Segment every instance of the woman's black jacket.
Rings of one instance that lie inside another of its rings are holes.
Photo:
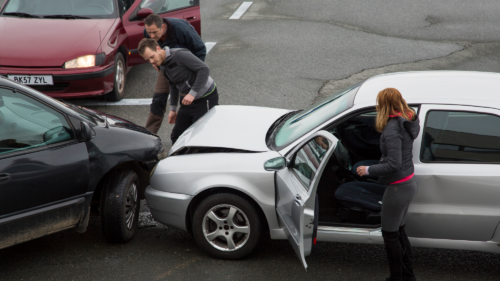
[[[370,176],[379,177],[378,181],[382,184],[386,185],[404,178],[414,173],[413,156],[412,152],[413,148],[413,142],[418,136],[420,129],[418,115],[413,122],[411,122],[399,116],[390,118],[386,126],[381,133],[380,142],[380,148],[382,155],[379,164],[373,165],[368,168],[368,172]]]

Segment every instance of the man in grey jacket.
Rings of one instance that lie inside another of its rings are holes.
[[[151,14],[144,21],[144,37],[156,40],[161,47],[167,46],[170,48],[185,48],[189,50],[202,61],[205,61],[206,51],[206,47],[198,34],[193,27],[186,21],[182,19],[168,18],[163,18],[159,15]],[[150,109],[150,113],[145,126],[148,130],[156,134],[159,130],[163,121],[169,94],[169,89],[168,80],[159,72],[154,89],[154,93]],[[160,69],[153,65],[156,70]]]
[[[162,49],[154,39],[149,39],[145,38],[140,41],[138,49],[139,53],[143,58],[159,68],[161,73],[166,77],[169,82],[170,94],[170,112],[168,116],[168,123],[175,124],[171,136],[172,144],[174,144],[180,135],[190,126],[205,114],[209,109],[218,104],[218,95],[216,85],[212,78],[209,76],[210,68],[202,61],[186,49],[165,47]],[[177,112],[177,108],[179,101],[179,97],[181,105]]]

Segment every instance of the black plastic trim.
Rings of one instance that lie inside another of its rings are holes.
[[[85,202],[85,198],[80,195],[79,198],[52,205],[47,207],[42,208],[25,212],[15,215],[0,219],[0,225],[6,223],[16,220],[21,219],[42,213],[43,213],[73,205],[81,204],[81,203]]]
[[[53,77],[53,81],[56,82],[62,82],[71,81],[82,80],[93,79],[102,78],[114,73],[114,65],[106,69],[100,71],[89,73],[78,74],[62,75],[54,75]]]

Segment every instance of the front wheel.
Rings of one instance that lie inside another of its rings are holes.
[[[120,101],[124,96],[126,77],[126,67],[124,59],[121,53],[118,52],[115,58],[114,75],[114,87],[112,91],[108,95],[109,99],[112,101]]]
[[[231,194],[216,194],[207,198],[201,202],[194,212],[192,228],[194,237],[199,246],[211,256],[216,258],[225,259],[239,259],[248,255],[254,250],[260,239],[261,233],[261,223],[259,215],[254,206],[245,199],[237,195]]]
[[[137,229],[140,204],[138,193],[139,182],[138,177],[135,172],[128,170],[121,170],[107,176],[104,183],[101,198],[101,227],[105,238],[110,242],[126,242],[132,239]]]

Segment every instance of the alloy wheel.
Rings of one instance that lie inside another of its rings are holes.
[[[137,208],[138,197],[137,196],[137,187],[135,183],[133,183],[129,188],[127,195],[125,207],[125,213],[126,225],[129,230],[132,229],[133,223],[134,221]]]
[[[124,84],[125,79],[124,64],[122,60],[118,60],[117,63],[115,75],[116,75],[115,80],[117,87],[116,87],[120,94],[121,93],[122,93],[124,89],[125,83]]]
[[[250,224],[246,215],[238,208],[234,206],[226,204],[218,205],[210,209],[204,216],[202,228],[204,236],[211,246],[222,251],[235,251],[243,247],[250,237]]]

